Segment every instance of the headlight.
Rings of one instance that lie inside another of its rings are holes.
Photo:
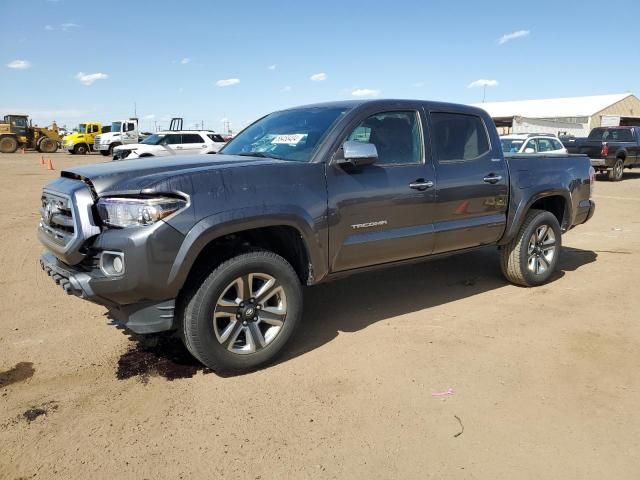
[[[138,198],[128,197],[111,197],[100,199],[97,204],[98,213],[104,224],[113,227],[124,228],[134,226],[142,226],[152,224],[186,207],[187,201],[181,198],[165,197]]]

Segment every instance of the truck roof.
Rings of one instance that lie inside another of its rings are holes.
[[[413,108],[417,105],[432,109],[442,109],[444,110],[465,108],[465,110],[472,111],[477,113],[481,112],[488,115],[486,111],[480,108],[468,105],[434,101],[422,100],[400,99],[373,99],[369,100],[350,100],[327,102],[305,105],[284,109],[282,111],[304,108],[344,108],[369,107],[367,106],[384,108],[395,107],[402,107]]]

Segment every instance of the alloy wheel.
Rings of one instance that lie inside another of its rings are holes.
[[[540,275],[547,271],[551,266],[556,254],[557,247],[555,234],[552,228],[548,224],[544,224],[537,227],[531,236],[528,243],[528,257],[527,266],[530,271],[537,275]]]
[[[213,325],[216,338],[227,350],[237,354],[250,354],[261,350],[273,342],[281,331],[287,315],[287,306],[286,295],[283,287],[273,276],[263,273],[250,273],[237,278],[227,285],[218,299],[213,314]]]

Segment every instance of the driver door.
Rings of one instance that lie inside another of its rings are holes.
[[[354,168],[338,165],[335,161],[342,149],[337,152],[327,169],[327,178],[329,205],[329,246],[330,268],[332,272],[347,270],[428,255],[432,252],[434,244],[433,209],[435,198],[435,175],[432,163],[427,161],[423,128],[424,123],[420,112],[411,110],[380,112],[363,118],[344,140],[372,143],[376,146],[378,159],[374,164]]]

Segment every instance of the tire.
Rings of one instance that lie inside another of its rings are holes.
[[[9,136],[4,137],[0,138],[0,153],[14,153],[18,148],[18,143],[16,138]]]
[[[44,138],[39,142],[38,147],[39,151],[43,153],[53,153],[57,152],[58,146],[57,142],[49,138]]]
[[[296,273],[288,262],[278,255],[264,250],[241,254],[223,262],[210,273],[185,296],[182,337],[186,347],[194,357],[211,369],[219,373],[243,373],[266,365],[275,359],[296,329],[302,313],[302,291],[300,282]]]
[[[529,287],[541,285],[549,281],[557,266],[562,246],[561,231],[557,218],[551,212],[532,209],[527,214],[515,238],[508,244],[501,248],[501,266],[504,276],[511,282],[518,285]]]
[[[85,144],[79,144],[74,147],[74,153],[76,154],[83,155],[87,154],[89,150],[87,145]]]
[[[608,180],[617,182],[622,180],[624,171],[624,159],[619,157],[615,161],[613,168],[608,172]]]
[[[110,155],[110,151],[100,150],[101,155],[106,157]]]
[[[109,146],[108,155],[109,156],[113,156],[113,152],[114,148],[121,145],[121,143],[114,143]]]

